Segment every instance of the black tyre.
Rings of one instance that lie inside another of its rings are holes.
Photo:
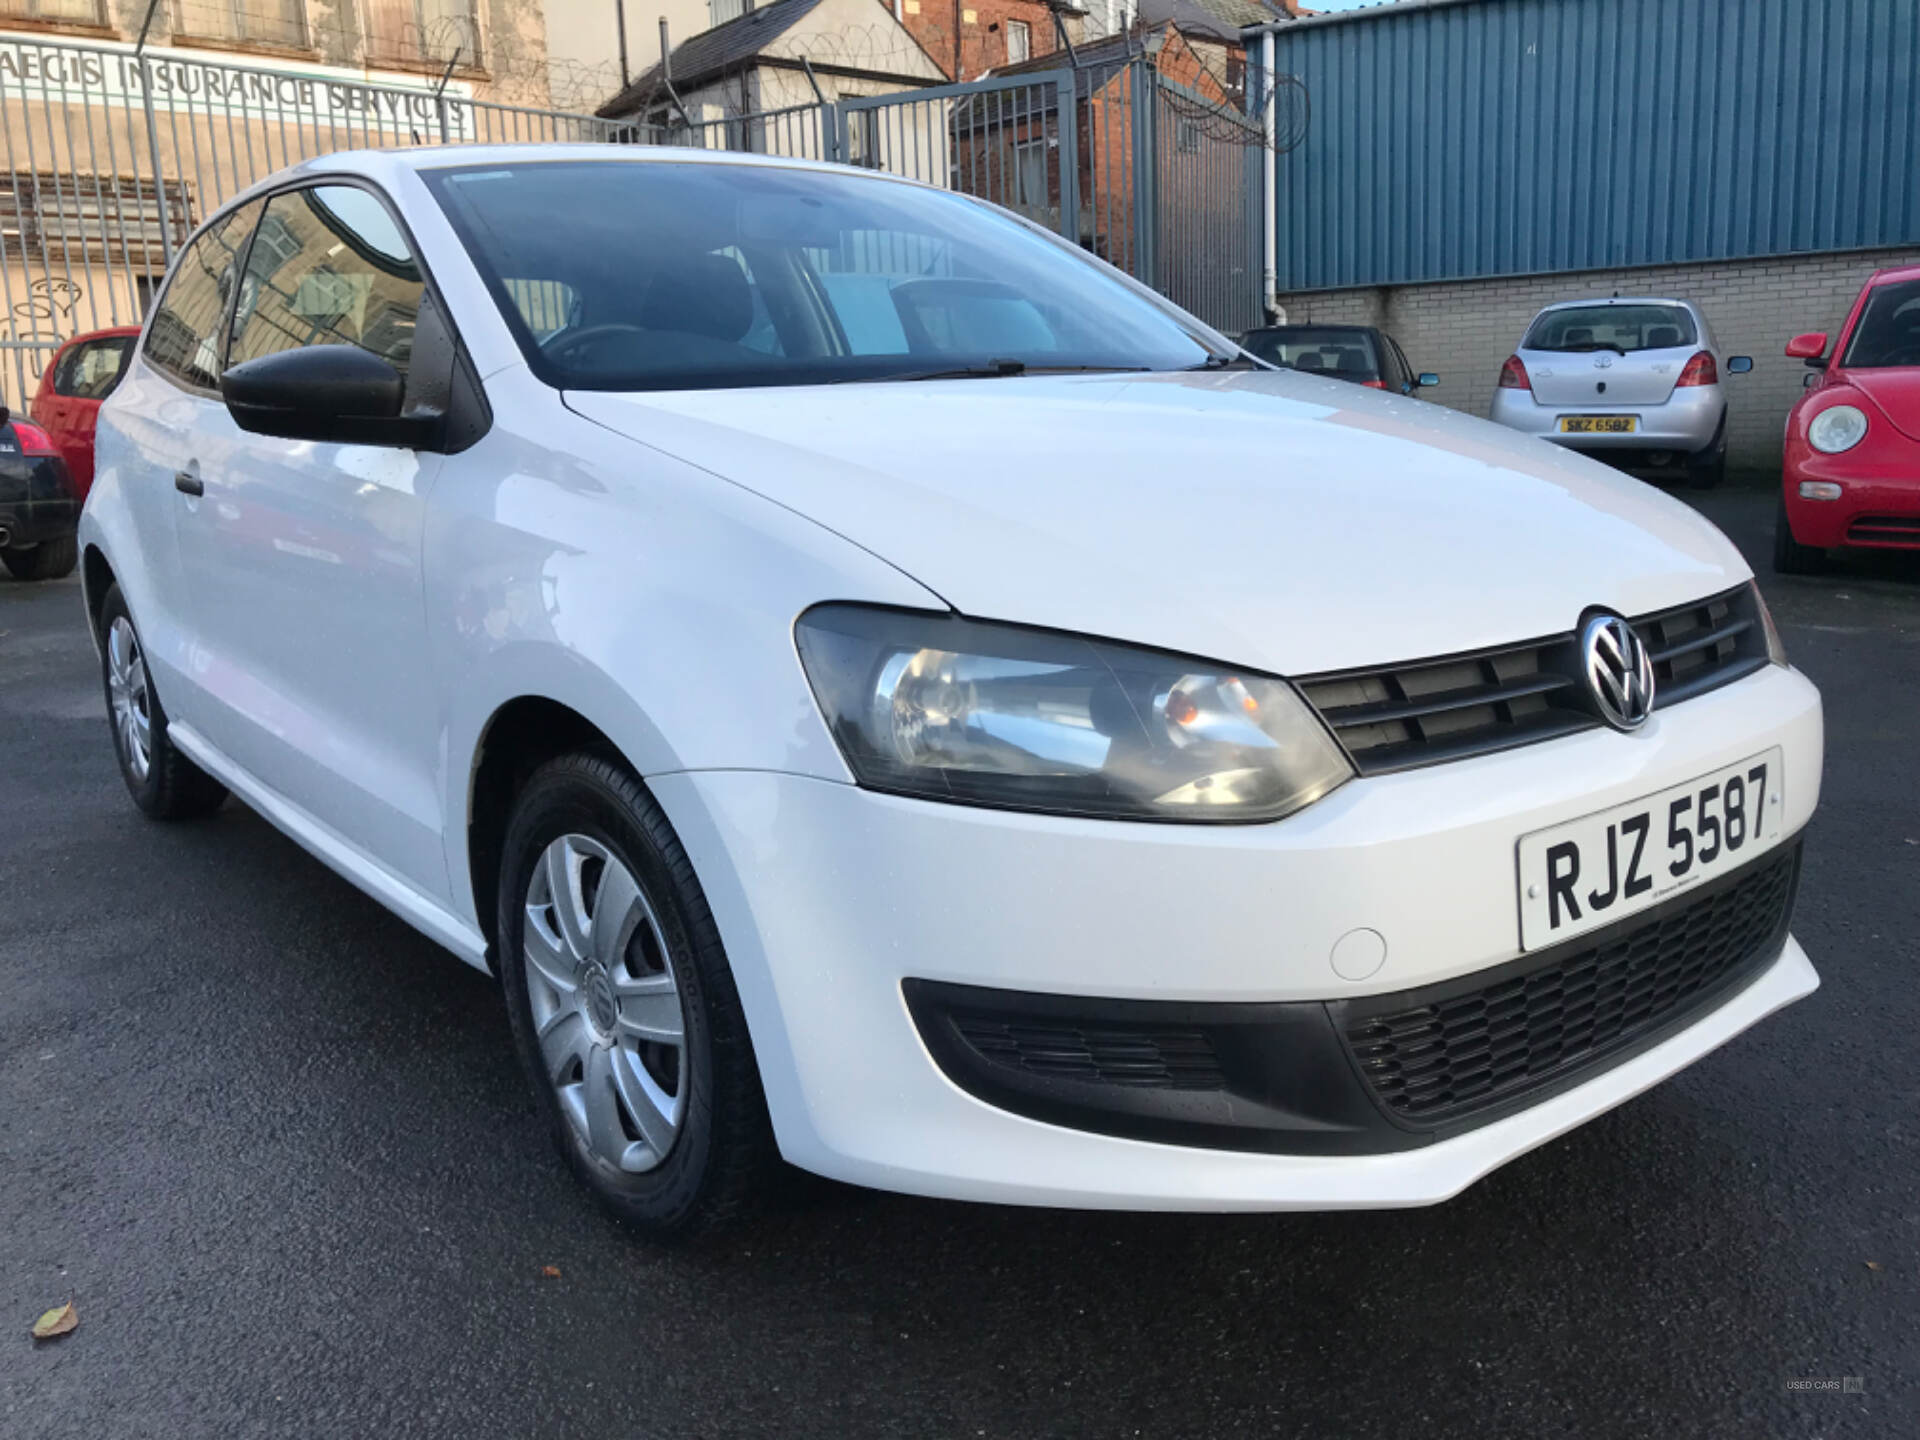
[[[1777,504],[1774,534],[1773,567],[1778,574],[1803,575],[1820,573],[1826,568],[1827,554],[1823,549],[1799,544],[1792,532],[1783,497]]]
[[[1687,483],[1692,488],[1705,491],[1716,487],[1724,481],[1726,470],[1726,453],[1725,420],[1723,416],[1712,443],[1701,451],[1689,456],[1687,467]]]
[[[122,776],[136,805],[151,818],[170,821],[197,818],[218,810],[228,793],[225,787],[204,772],[173,745],[164,708],[146,672],[145,653],[118,583],[110,585],[101,603],[99,617],[102,670],[114,746]]]
[[[15,578],[24,581],[42,581],[62,578],[74,571],[78,556],[77,537],[67,536],[28,547],[10,546],[0,549],[0,561]]]
[[[610,1212],[656,1241],[685,1240],[734,1219],[760,1202],[778,1160],[745,1017],[715,923],[690,862],[663,813],[640,782],[611,757],[578,753],[550,762],[535,773],[518,796],[503,846],[498,911],[499,966],[515,1044],[548,1129],[569,1166]]]

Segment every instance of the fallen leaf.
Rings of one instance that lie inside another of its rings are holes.
[[[1872,1271],[1878,1271],[1882,1268],[1878,1262],[1870,1261],[1866,1261],[1865,1264],[1868,1269]]]
[[[541,1271],[543,1277],[554,1279],[561,1278],[562,1271],[557,1267],[552,1265],[544,1265]]]
[[[45,1312],[34,1324],[31,1332],[35,1340],[47,1340],[69,1333],[77,1327],[78,1319],[74,1304],[71,1300],[62,1306]]]

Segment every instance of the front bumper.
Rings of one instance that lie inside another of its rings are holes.
[[[28,456],[0,462],[0,530],[7,531],[10,544],[31,545],[62,538],[76,532],[81,505],[75,498],[63,460],[52,456]]]
[[[1127,1208],[1279,1209],[1412,1205],[1444,1199],[1489,1170],[1659,1081],[1818,983],[1793,940],[1676,1031],[1526,1108],[1412,1148],[1385,1153],[1273,1154],[1114,1135],[1021,1115],[967,1093],[940,1068],[914,1024],[903,988],[911,980],[1053,995],[1182,1002],[1354,1002],[1439,984],[1512,961],[1519,953],[1514,848],[1518,836],[1677,784],[1778,744],[1784,753],[1783,837],[1795,837],[1817,804],[1822,737],[1818,694],[1797,672],[1774,667],[1661,712],[1634,737],[1600,730],[1490,756],[1356,781],[1286,822],[1250,827],[1153,826],[976,810],[873,794],[842,784],[766,772],[687,772],[650,778],[700,874],[739,981],[781,1150],[795,1164],[843,1179],[903,1191],[1003,1202]],[[1361,927],[1384,937],[1386,960],[1361,982],[1343,980],[1332,959],[1339,941]]]
[[[1490,415],[1496,423],[1580,452],[1611,456],[1629,452],[1669,452],[1684,458],[1710,449],[1718,438],[1727,405],[1718,386],[1691,386],[1674,390],[1666,402],[1646,405],[1584,404],[1547,405],[1536,401],[1531,391],[1496,389]],[[1636,417],[1635,430],[1620,434],[1564,434],[1558,429],[1561,417],[1623,415]]]
[[[1835,456],[1817,452],[1796,436],[1788,441],[1783,469],[1785,504],[1793,537],[1802,545],[1820,548],[1851,546],[1867,548],[1920,549],[1920,444],[1881,426],[1859,447]],[[1811,500],[1800,497],[1799,485],[1811,481],[1839,484],[1842,494],[1835,500]]]

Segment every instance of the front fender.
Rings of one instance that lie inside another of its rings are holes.
[[[533,695],[566,705],[604,733],[641,777],[702,769],[773,770],[845,782],[851,778],[814,702],[793,646],[792,621],[811,604],[834,598],[944,610],[938,598],[878,558],[795,513],[715,476],[577,416],[518,368],[487,382],[497,424],[481,443],[450,459],[435,484],[425,540],[427,622],[444,704],[443,792],[448,869],[456,902],[474,917],[466,844],[478,750],[492,718],[510,701]]]

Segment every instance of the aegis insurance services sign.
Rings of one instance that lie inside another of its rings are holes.
[[[339,130],[344,138],[369,133],[429,143],[440,141],[443,107],[448,140],[470,140],[475,136],[469,84],[450,82],[441,98],[412,78],[375,78],[340,68],[294,64],[272,71],[236,66],[202,52],[149,46],[144,57],[155,109]],[[135,58],[132,45],[50,45],[0,36],[0,100],[21,98],[50,103],[139,107],[143,104],[142,61]]]

